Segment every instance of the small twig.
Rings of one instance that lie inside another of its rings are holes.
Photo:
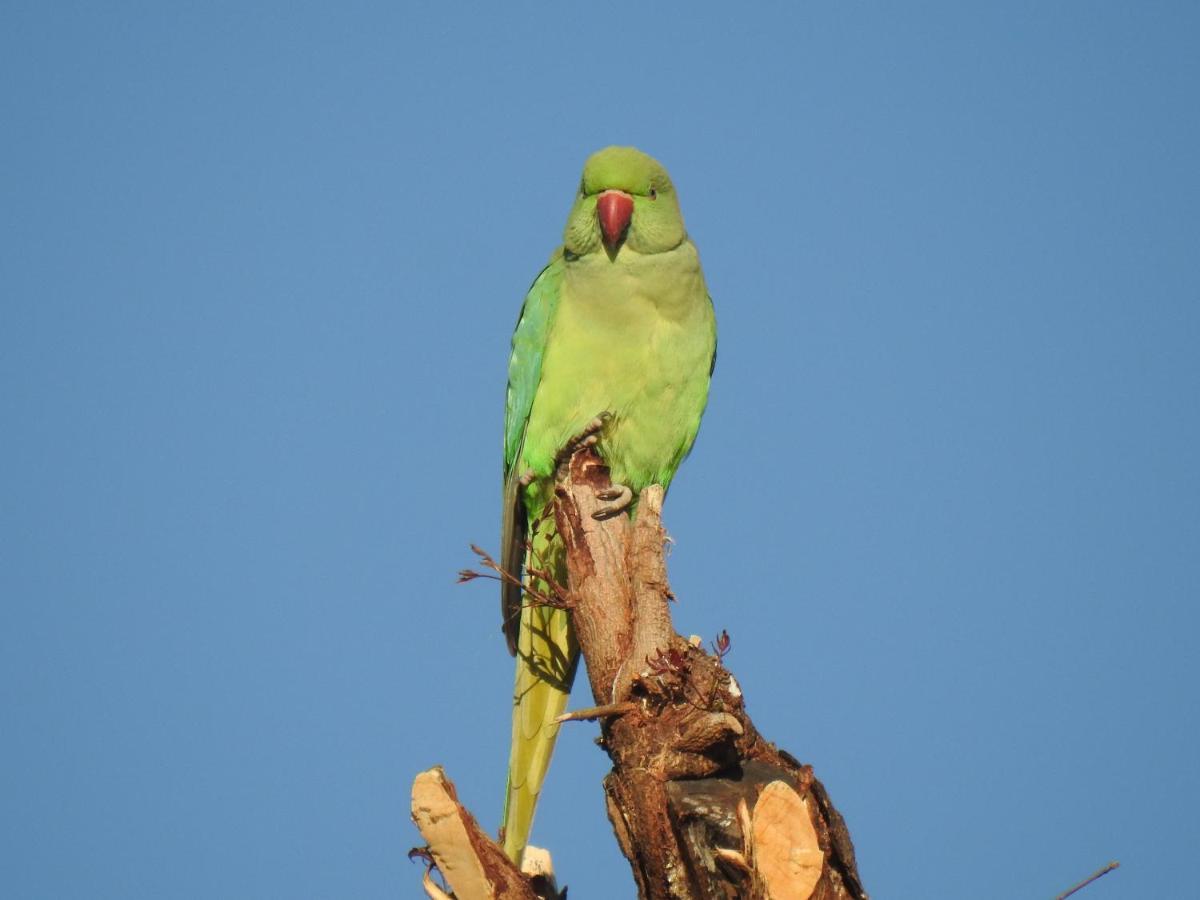
[[[1118,868],[1120,864],[1118,861],[1112,861],[1063,893],[1056,896],[1055,900],[1063,900],[1079,891],[1106,874]]]
[[[480,558],[482,565],[497,574],[488,574],[469,569],[463,569],[458,572],[457,583],[462,584],[479,578],[483,578],[511,584],[521,588],[524,596],[530,600],[532,606],[545,606],[561,609],[571,609],[573,605],[566,588],[553,578],[548,570],[531,566],[526,566],[527,573],[543,582],[549,587],[549,592],[539,590],[507,571],[488,553],[472,543],[469,548]]]
[[[555,580],[549,569],[527,565],[526,572],[530,577],[543,581],[548,586],[548,591],[540,591],[532,588],[527,584],[522,585],[526,595],[533,596],[536,601],[535,605],[545,605],[568,609],[573,607],[567,588]]]
[[[621,716],[636,710],[639,706],[633,702],[625,701],[589,708],[581,709],[565,713],[556,717],[555,721],[560,723],[568,721],[588,721],[601,718]]]
[[[719,663],[723,664],[724,657],[730,652],[732,643],[727,631],[723,629],[711,645],[713,652]]]

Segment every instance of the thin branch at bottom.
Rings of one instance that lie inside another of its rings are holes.
[[[606,705],[578,710],[559,715],[554,720],[560,724],[568,721],[591,720],[602,718],[621,716],[634,711],[639,707],[635,702],[624,701]]]
[[[1110,872],[1118,868],[1120,864],[1118,861],[1112,861],[1063,893],[1056,896],[1055,900],[1063,900]]]

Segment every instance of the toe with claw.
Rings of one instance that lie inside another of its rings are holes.
[[[628,486],[621,484],[613,484],[609,488],[597,491],[596,498],[605,504],[591,514],[595,520],[605,520],[613,517],[627,510],[633,500],[632,490]]]
[[[570,439],[559,452],[556,458],[556,468],[560,468],[567,464],[572,456],[577,450],[587,447],[594,447],[599,441],[601,432],[612,418],[612,414],[608,412],[602,412],[587,423],[581,431]]]

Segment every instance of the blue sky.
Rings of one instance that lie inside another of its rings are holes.
[[[670,167],[716,303],[722,348],[704,428],[666,503],[678,629],[710,637],[727,627],[755,724],[822,776],[853,832],[866,885],[876,897],[1050,897],[1113,857],[1124,867],[1087,890],[1089,899],[1177,894],[1200,839],[1196,764],[1199,612],[1200,170],[1200,14],[1192,3],[999,3],[564,6],[529,2],[482,10],[459,5],[7,4],[0,33],[0,553],[0,877],[8,897],[417,897],[407,790],[416,771],[440,762],[483,822],[499,822],[511,673],[491,586],[453,584],[471,543],[498,545],[501,407],[508,340],[525,289],[557,242],[583,158],[610,142],[640,145]],[[604,816],[593,724],[564,733],[535,828],[576,900],[634,896]]]

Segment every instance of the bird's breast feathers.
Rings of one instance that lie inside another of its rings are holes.
[[[690,240],[665,253],[639,254],[625,246],[613,262],[604,254],[592,254],[564,263],[564,302],[581,308],[579,312],[595,318],[599,327],[606,325],[622,331],[641,325],[651,325],[661,319],[679,322],[706,315],[709,303],[697,252]]]
[[[671,252],[642,256],[623,249],[614,262],[601,254],[566,262],[560,302],[549,333],[539,385],[531,411],[523,464],[541,474],[549,474],[556,452],[599,413],[610,412],[614,418],[601,437],[600,451],[617,477],[637,488],[668,481],[694,439],[706,398],[715,338],[713,314],[695,248],[688,241]]]

